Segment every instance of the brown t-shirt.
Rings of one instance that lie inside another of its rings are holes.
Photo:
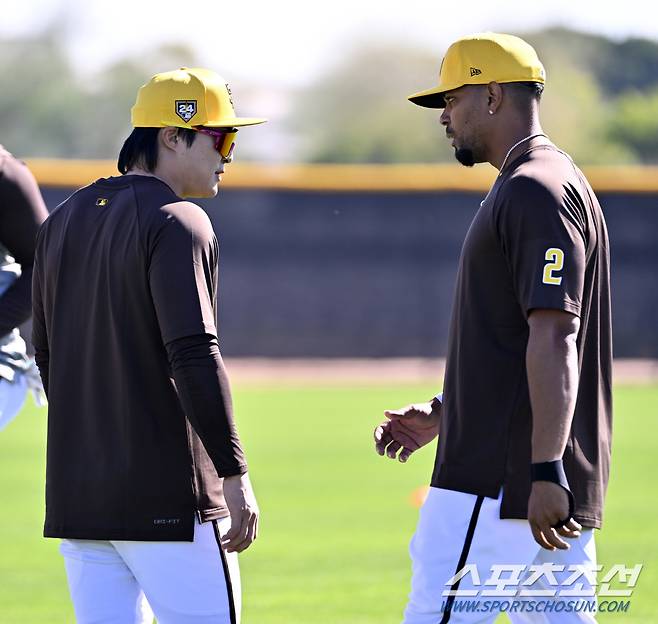
[[[33,284],[34,319],[33,336],[37,359],[49,400],[45,536],[87,539],[192,540],[195,510],[203,521],[227,515],[219,478],[246,472],[246,465],[232,418],[230,394],[219,351],[215,322],[218,246],[209,218],[196,204],[182,201],[164,182],[149,176],[129,175],[101,180],[80,190],[55,209],[38,233]]]
[[[539,145],[522,154],[501,173],[473,220],[462,249],[451,326],[442,411],[441,432],[431,485],[495,498],[503,486],[501,518],[526,518],[530,481],[532,419],[525,360],[529,332],[527,318],[532,309],[560,309],[581,317],[577,345],[580,371],[577,400],[570,435],[563,458],[566,473],[576,502],[575,516],[584,526],[600,528],[609,471],[611,440],[611,327],[609,281],[609,243],[603,214],[592,189],[568,156],[550,145]]]

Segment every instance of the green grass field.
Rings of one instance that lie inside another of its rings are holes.
[[[432,387],[402,386],[394,388],[236,388],[235,397],[238,419],[262,513],[260,538],[241,558],[244,593],[243,624],[382,624],[399,622],[410,578],[407,545],[414,529],[417,510],[409,503],[412,490],[429,482],[434,449],[423,449],[404,466],[375,455],[370,434],[384,409],[432,396]],[[30,406],[0,436],[0,624],[54,624],[74,621],[57,541],[42,539],[45,412]],[[599,616],[604,622],[658,622],[658,610],[653,593],[658,585],[658,551],[655,533],[658,516],[658,487],[655,480],[658,451],[658,387],[617,387],[613,472],[607,503],[604,530],[598,534],[599,563],[645,564],[628,613]]]

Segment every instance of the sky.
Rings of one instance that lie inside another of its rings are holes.
[[[184,43],[196,51],[201,62],[216,69],[229,79],[292,87],[304,84],[349,53],[351,47],[363,40],[387,38],[436,50],[438,67],[441,54],[450,42],[462,35],[486,30],[520,32],[558,24],[619,39],[634,36],[658,39],[658,21],[647,15],[647,3],[634,0],[620,2],[565,0],[472,0],[468,2],[417,0],[390,1],[380,0],[335,0],[319,3],[296,0],[253,0],[249,1],[199,0],[31,0],[12,4],[12,11],[3,13],[0,37],[38,35],[52,20],[57,20],[67,34],[67,48],[76,67],[83,74],[91,74],[122,57],[136,55],[162,43]]]

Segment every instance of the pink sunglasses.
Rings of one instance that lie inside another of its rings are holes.
[[[217,130],[203,127],[196,127],[191,130],[213,137],[215,140],[214,147],[225,160],[230,160],[235,146],[235,137],[237,133],[237,129],[233,128]]]

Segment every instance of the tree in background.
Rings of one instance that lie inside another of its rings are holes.
[[[312,162],[358,162],[381,163],[410,162],[431,162],[450,159],[452,151],[445,139],[445,131],[438,121],[440,112],[435,110],[419,110],[408,102],[407,95],[424,88],[431,79],[438,77],[437,57],[429,53],[397,45],[373,42],[351,50],[335,67],[298,95],[290,126],[292,131],[299,133],[303,138],[301,149],[303,158]]]
[[[603,96],[599,85],[592,74],[572,66],[553,63],[547,67],[547,86],[542,97],[541,111],[542,125],[552,141],[567,152],[580,164],[633,163],[639,161],[637,154],[628,143],[609,133],[610,113],[612,103]]]
[[[658,164],[658,87],[648,94],[637,91],[628,92],[619,97],[611,112],[608,126],[606,130],[611,140],[626,144],[638,156],[638,160],[645,163]]]
[[[539,32],[522,34],[537,50],[547,69],[547,86],[542,99],[542,119],[544,128],[555,143],[570,153],[575,160],[583,164],[617,164],[643,162],[642,156],[626,138],[610,131],[617,104],[616,99],[627,89],[650,88],[658,82],[658,44],[644,40],[631,40],[616,42],[601,36],[587,34],[562,28],[550,28]],[[650,71],[637,70],[651,67]]]
[[[114,158],[131,129],[130,112],[138,88],[153,74],[177,66],[198,64],[194,52],[183,45],[162,46],[136,59],[125,59],[92,76],[84,77],[76,75],[60,43],[63,35],[57,25],[53,25],[37,37],[0,41],[0,126],[2,130],[0,141],[18,156],[30,156],[74,158]]]
[[[453,152],[438,121],[439,111],[413,107],[405,97],[437,80],[442,51],[418,50],[395,41],[372,41],[344,50],[333,66],[312,83],[294,91],[232,83],[242,114],[253,112],[271,117],[271,122],[257,133],[246,133],[239,144],[238,159],[245,160],[365,163],[454,162]],[[200,64],[191,48],[182,44],[166,46],[117,63],[90,76],[77,75],[62,47],[67,30],[55,23],[37,37],[0,41],[0,141],[19,156],[48,156],[68,158],[114,158],[130,129],[130,110],[138,87],[156,72],[180,66]],[[547,68],[548,81],[542,104],[544,126],[551,138],[582,164],[658,163],[658,42],[636,39],[617,42],[605,37],[556,28],[521,35],[536,47]]]
[[[654,41],[636,38],[630,38],[623,41],[615,41],[604,36],[585,33],[564,28],[557,27],[520,35],[535,46],[540,55],[560,66],[570,66],[591,74],[607,98],[614,98],[619,94],[628,90],[651,91],[658,83],[658,44]]]
[[[298,121],[290,128],[305,137],[303,153],[306,159],[317,162],[454,162],[453,153],[438,122],[439,111],[421,111],[406,102],[405,95],[431,85],[438,75],[441,53],[433,54],[390,43],[365,45],[355,50],[325,76],[320,78],[299,96],[294,116]],[[658,159],[658,145],[653,139],[657,134],[654,119],[658,119],[658,100],[642,95],[658,86],[658,43],[635,39],[620,42],[559,28],[553,28],[534,33],[520,34],[536,47],[547,68],[547,85],[542,104],[543,125],[551,138],[579,162],[585,164],[652,162]],[[633,124],[633,131],[626,134],[621,117]],[[634,114],[619,114],[630,108],[637,108]]]
[[[0,41],[0,125],[2,132],[1,142],[16,154],[29,155],[37,152],[44,155],[62,155],[73,149],[76,142],[76,129],[84,112],[84,102],[79,96],[79,87],[62,49],[58,44],[56,34],[51,31],[37,38]]]

